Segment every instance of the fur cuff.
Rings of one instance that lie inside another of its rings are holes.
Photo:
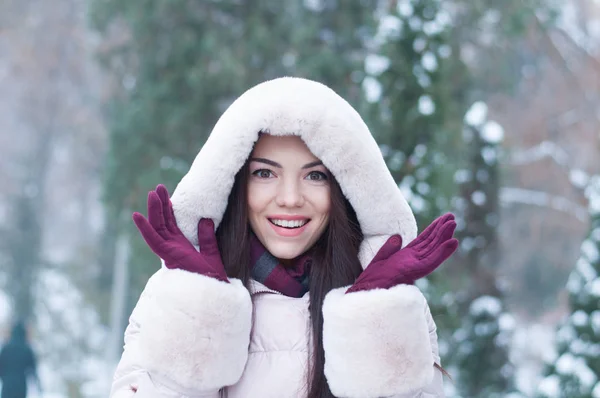
[[[323,339],[325,354],[325,374],[332,393],[336,396],[352,398],[365,398],[387,396],[402,394],[422,388],[431,382],[434,374],[434,361],[426,316],[427,301],[417,287],[409,285],[400,285],[387,290],[381,289],[345,294],[347,287],[333,290],[326,296],[323,307],[324,324]]]
[[[175,385],[180,390],[200,392],[235,384],[242,375],[247,359],[250,335],[252,308],[249,292],[238,279],[232,279],[230,284],[201,275],[179,270],[162,269],[154,275],[145,292],[145,310],[140,320],[140,332],[139,339],[141,366],[163,384]]]

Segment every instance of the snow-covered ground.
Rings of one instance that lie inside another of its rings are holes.
[[[538,323],[530,324],[518,323],[514,331],[511,349],[511,358],[516,365],[516,383],[519,390],[532,397],[542,379],[542,374],[545,363],[550,363],[555,360],[556,354],[554,340],[555,326],[546,324]]]
[[[34,385],[30,385],[29,398],[65,398],[69,396],[67,381],[81,385],[84,396],[91,398],[106,398],[109,393],[114,364],[109,364],[105,356],[105,345],[108,333],[105,327],[100,323],[99,318],[93,307],[86,303],[83,294],[58,270],[47,270],[40,275],[39,286],[39,295],[45,299],[37,304],[35,323],[30,329],[32,345],[38,356],[38,373],[43,386],[43,394],[41,396]],[[10,301],[4,292],[0,291],[0,327],[3,343],[8,336],[11,328],[12,318]]]

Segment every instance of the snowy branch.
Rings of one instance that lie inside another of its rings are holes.
[[[520,166],[529,165],[547,158],[550,158],[568,174],[570,182],[578,189],[583,190],[589,180],[589,176],[583,171],[572,166],[570,158],[568,154],[564,149],[554,142],[550,141],[544,141],[530,148],[513,151],[510,156],[506,159],[506,163],[513,165]]]
[[[564,197],[552,195],[546,192],[530,190],[516,187],[503,187],[500,192],[500,199],[501,205],[506,207],[515,204],[523,204],[547,208],[573,215],[582,222],[586,222],[588,217],[588,209]]]
[[[514,165],[525,165],[533,163],[548,157],[550,157],[554,162],[563,167],[570,168],[569,161],[569,157],[566,151],[553,141],[544,141],[533,147],[516,151],[512,153],[511,157],[509,158],[509,162]]]

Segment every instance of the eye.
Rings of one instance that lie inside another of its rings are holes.
[[[319,171],[312,171],[307,175],[306,179],[313,181],[324,181],[328,180],[328,176],[324,173]]]
[[[255,171],[251,174],[259,178],[264,179],[272,178],[274,176],[272,172],[270,170],[266,169],[259,169]]]

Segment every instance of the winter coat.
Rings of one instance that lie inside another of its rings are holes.
[[[27,394],[27,377],[30,376],[36,377],[36,360],[33,351],[27,342],[25,330],[21,324],[17,324],[12,330],[11,339],[2,348],[0,352],[0,379],[2,382],[2,387],[1,398],[25,398]]]
[[[298,299],[279,294],[254,281],[249,290],[236,278],[230,284],[186,271],[162,267],[148,282],[131,316],[125,336],[125,349],[115,374],[111,398],[218,397],[221,388],[229,398],[305,398],[312,336],[308,308],[310,293]],[[234,102],[219,120],[188,173],[177,186],[172,198],[177,224],[191,242],[197,246],[196,228],[200,218],[212,218],[217,226],[223,216],[235,175],[247,159],[260,132],[276,135],[298,135],[335,177],[355,211],[364,236],[358,258],[365,268],[384,242],[393,234],[401,234],[404,246],[415,238],[417,230],[414,216],[388,170],[378,146],[358,113],[342,98],[322,84],[298,78],[282,78],[260,84],[249,90]],[[327,294],[323,306],[323,342],[325,354],[325,377],[335,397],[375,398],[380,397],[413,398],[443,397],[442,375],[433,365],[439,362],[436,328],[425,299],[416,286],[400,285],[393,288],[344,294],[347,287],[332,290]]]

